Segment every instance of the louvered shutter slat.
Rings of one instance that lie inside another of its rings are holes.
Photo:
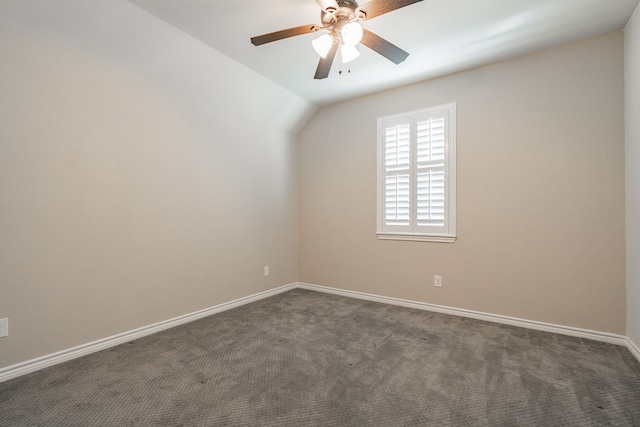
[[[386,176],[385,189],[385,223],[392,225],[408,225],[410,221],[410,178],[409,174],[391,174]]]
[[[387,127],[385,130],[385,167],[387,171],[396,170],[399,168],[408,168],[410,163],[410,128],[409,124],[399,124],[399,125]]]
[[[418,225],[439,226],[444,225],[445,190],[444,181],[444,170],[427,170],[417,174],[417,219]]]
[[[411,152],[410,137],[410,123],[400,123],[385,128],[385,169],[386,173],[385,184],[385,224],[397,226],[406,226],[410,224],[411,211],[410,176],[409,172]]]

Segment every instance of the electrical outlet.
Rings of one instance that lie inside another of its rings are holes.
[[[8,318],[2,318],[4,319],[0,319],[0,338],[8,336]]]
[[[434,286],[437,287],[442,287],[442,276],[434,275]]]
[[[270,270],[269,266],[264,266],[264,277],[269,276],[270,272]]]

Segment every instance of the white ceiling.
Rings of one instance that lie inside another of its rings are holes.
[[[337,56],[328,79],[314,81],[313,76],[319,59],[310,43],[318,34],[307,34],[255,47],[250,42],[250,37],[301,25],[320,23],[320,8],[314,0],[0,0],[0,22],[37,33],[63,44],[129,66],[158,78],[170,76],[181,84],[186,72],[193,92],[202,91],[203,86],[230,87],[246,78],[245,74],[256,72],[290,93],[279,98],[309,103],[302,115],[306,117],[313,106],[322,106],[355,97],[529,53],[549,47],[622,29],[640,0],[426,0],[364,22],[362,26],[411,53],[407,60],[397,66],[364,46],[359,47],[361,55],[346,68]],[[271,100],[252,104],[271,105]],[[202,80],[193,78],[196,72]]]
[[[328,79],[314,81],[313,76],[319,59],[310,43],[318,34],[302,35],[256,47],[249,42],[251,37],[295,26],[320,23],[320,9],[315,0],[233,0],[128,0],[162,20],[315,104],[321,106],[354,97],[470,68],[565,43],[623,29],[639,0],[426,0],[364,22],[363,26],[409,52],[409,58],[398,66],[365,47],[360,46],[361,56],[347,66],[341,64],[338,54]]]

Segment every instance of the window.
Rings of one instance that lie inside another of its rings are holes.
[[[454,242],[456,237],[455,232],[455,123],[456,107],[455,102],[431,108],[382,118],[378,118],[378,208],[377,234],[379,239],[385,239]]]

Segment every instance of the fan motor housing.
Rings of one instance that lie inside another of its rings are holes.
[[[359,4],[354,0],[337,0],[336,2],[339,6],[338,10],[331,12],[321,11],[321,21],[325,27],[330,27],[338,22],[350,22],[357,18],[360,19],[364,19],[364,14],[358,10]]]

